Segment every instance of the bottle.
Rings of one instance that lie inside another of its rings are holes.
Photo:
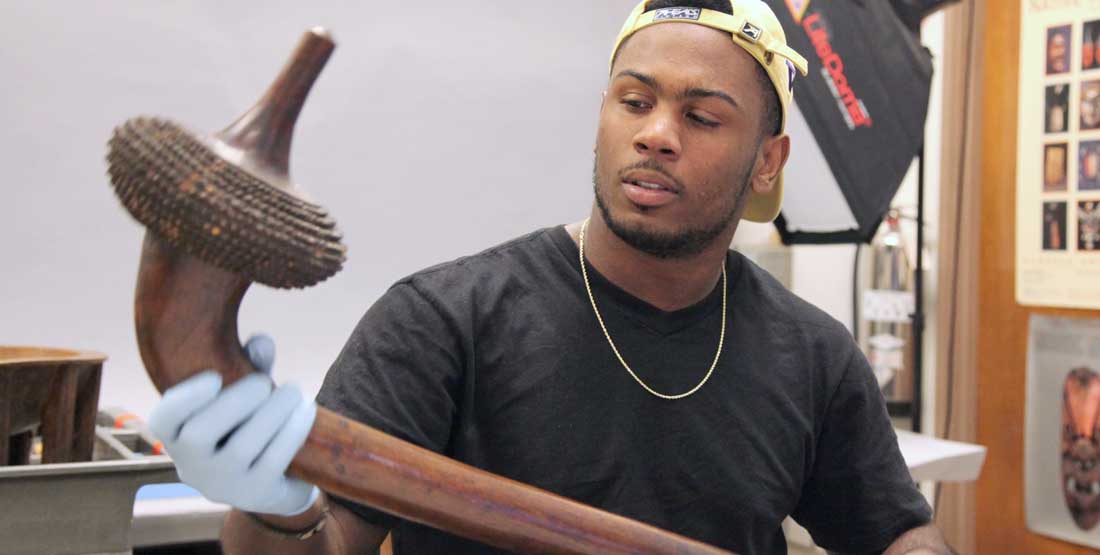
[[[1045,147],[1044,173],[1044,186],[1045,190],[1064,190],[1066,177],[1066,149],[1064,145],[1049,145]]]
[[[912,317],[915,306],[912,274],[913,268],[905,248],[898,211],[892,209],[886,218],[884,226],[872,242],[870,249],[870,280],[862,296],[862,317],[868,324],[867,340],[865,346],[870,364],[882,391],[888,401],[909,402],[913,397]]]

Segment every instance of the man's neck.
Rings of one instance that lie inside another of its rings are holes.
[[[638,250],[626,243],[608,228],[598,210],[594,208],[585,236],[585,257],[588,263],[607,279],[629,293],[664,311],[673,311],[693,305],[705,298],[714,288],[719,280],[732,235],[732,229],[698,254],[681,258],[659,258]],[[583,221],[565,226],[574,242],[578,242]]]

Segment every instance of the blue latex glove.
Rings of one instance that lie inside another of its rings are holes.
[[[163,443],[166,451],[173,459],[181,480],[197,490],[210,500],[228,504],[245,511],[285,515],[299,514],[308,509],[320,493],[315,486],[285,475],[287,468],[309,433],[316,414],[316,407],[312,399],[305,399],[297,386],[289,384],[273,388],[269,373],[274,361],[274,344],[270,336],[260,335],[249,339],[244,348],[253,365],[262,371],[246,377],[223,389],[221,376],[212,370],[200,373],[168,389],[150,418],[150,429]]]

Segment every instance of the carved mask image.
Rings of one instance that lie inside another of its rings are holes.
[[[1061,446],[1062,456],[1062,485],[1067,506],[1077,526],[1084,530],[1091,530],[1100,520],[1100,429],[1098,421],[1100,414],[1100,374],[1088,368],[1076,368],[1069,373],[1065,381],[1063,396],[1063,433]]]

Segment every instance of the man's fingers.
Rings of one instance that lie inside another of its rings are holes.
[[[252,469],[259,472],[284,472],[306,439],[312,427],[316,414],[316,404],[311,400],[306,400],[299,403],[277,434],[261,455]]]
[[[265,447],[269,444],[303,399],[303,395],[298,387],[291,383],[278,388],[233,435],[220,452],[235,460],[250,465],[258,458]]]
[[[257,334],[250,337],[246,342],[244,346],[245,353],[254,367],[258,370],[269,375],[273,367],[275,356],[275,345],[273,340],[269,335],[263,334]]]
[[[235,383],[223,389],[219,395],[200,412],[184,423],[178,437],[179,443],[195,447],[201,444],[210,446],[211,450],[218,441],[243,422],[271,395],[271,384],[266,375],[256,373],[246,376]]]
[[[162,399],[151,415],[149,422],[150,430],[162,441],[169,443],[175,441],[182,427],[186,421],[216,398],[222,384],[222,378],[217,372],[209,370],[193,376],[166,390]]]

